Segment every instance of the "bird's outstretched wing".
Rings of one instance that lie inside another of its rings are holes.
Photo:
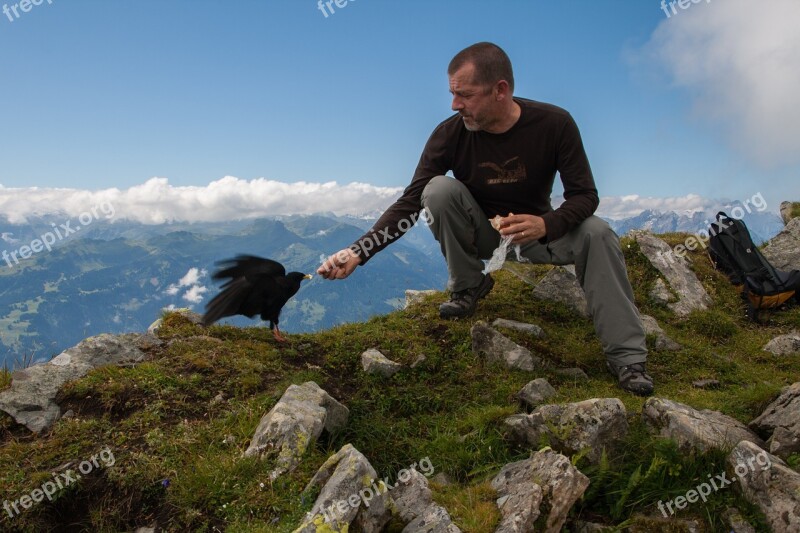
[[[212,275],[212,279],[217,281],[225,279],[230,279],[223,287],[228,285],[232,281],[238,278],[245,278],[251,281],[265,276],[274,277],[282,277],[286,274],[284,266],[273,260],[251,255],[246,255],[242,254],[230,259],[218,262],[217,264],[220,268]]]

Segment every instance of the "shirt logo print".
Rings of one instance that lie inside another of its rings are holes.
[[[486,168],[494,171],[495,175],[486,179],[486,183],[489,185],[513,183],[526,180],[527,176],[525,165],[520,160],[518,155],[504,162],[501,166],[493,162],[484,162],[477,165],[481,168]]]

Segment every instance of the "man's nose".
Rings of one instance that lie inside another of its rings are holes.
[[[461,98],[457,96],[454,96],[452,102],[451,109],[454,111],[458,111],[464,108],[463,102]]]

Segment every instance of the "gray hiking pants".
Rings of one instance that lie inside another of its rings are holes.
[[[564,236],[546,244],[535,242],[522,246],[520,254],[534,263],[561,265],[574,264],[576,274],[585,294],[590,314],[607,359],[617,366],[645,362],[647,357],[645,335],[635,303],[618,237],[606,222],[595,216],[591,216]],[[483,259],[489,259],[500,243],[500,237],[468,190],[460,181],[444,176],[437,176],[429,182],[422,193],[422,203],[432,216],[431,229],[441,248],[448,266],[449,276],[448,289],[458,291],[474,287],[480,283],[484,266]]]

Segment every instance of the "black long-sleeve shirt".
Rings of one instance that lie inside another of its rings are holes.
[[[577,125],[569,113],[557,106],[525,99],[514,98],[521,108],[520,119],[507,131],[501,134],[468,131],[457,113],[438,125],[427,142],[411,182],[397,201],[389,207],[370,230],[351,247],[361,258],[362,264],[410,228],[422,208],[421,197],[424,188],[431,178],[452,171],[454,177],[466,186],[488,218],[509,213],[538,215],[544,219],[547,233],[542,242],[555,241],[593,214],[599,203],[598,193]],[[564,202],[554,211],[550,202],[556,171],[560,174],[564,189]]]

